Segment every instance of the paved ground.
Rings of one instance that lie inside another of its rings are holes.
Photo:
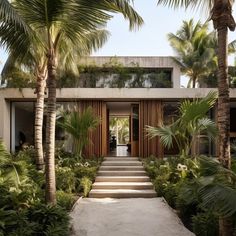
[[[87,198],[79,201],[71,214],[73,227],[73,236],[191,236],[195,235],[185,228],[171,208],[164,202],[162,198],[156,198],[146,199],[140,198],[134,199],[117,199],[107,198],[103,199]]]

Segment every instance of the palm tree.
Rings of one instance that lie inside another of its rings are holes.
[[[35,0],[31,1],[27,0],[16,0],[14,3],[15,7],[14,9],[23,19],[26,24],[30,29],[31,37],[37,40],[37,43],[41,43],[44,49],[43,51],[47,58],[46,63],[48,79],[48,92],[47,115],[46,153],[46,199],[47,203],[55,203],[55,174],[54,159],[55,129],[56,107],[56,74],[60,50],[66,50],[59,47],[61,40],[74,47],[70,48],[72,51],[76,46],[79,41],[83,44],[83,40],[80,38],[86,38],[87,33],[96,30],[100,27],[105,26],[106,22],[113,17],[109,12],[114,13],[121,13],[130,23],[130,29],[134,29],[136,26],[140,26],[143,22],[141,17],[137,14],[130,4],[129,0],[124,1],[118,0],[109,1],[103,0],[96,1],[80,0],[74,0],[69,2],[64,0],[45,0]],[[9,24],[5,28],[3,27],[1,36],[8,35],[16,30],[15,25]],[[41,36],[46,40],[42,42],[35,33],[35,30],[40,31]],[[84,43],[84,47],[89,46]],[[6,19],[4,23],[8,23]],[[20,39],[24,41],[24,37]],[[3,42],[7,43],[7,39]],[[26,42],[29,43],[30,39]],[[31,44],[28,44],[29,48]]]
[[[158,4],[162,4],[167,5],[174,8],[181,7],[189,8],[190,7],[202,7],[202,9],[206,8],[210,10],[210,15],[213,22],[214,28],[217,30],[218,46],[217,54],[218,58],[218,117],[217,117],[219,133],[219,159],[223,166],[230,169],[231,165],[230,146],[230,103],[229,92],[228,69],[228,65],[227,61],[228,49],[227,47],[228,43],[228,29],[234,32],[236,25],[234,19],[232,15],[232,7],[234,0],[201,0],[197,1],[193,0],[157,0]],[[224,235],[226,236],[231,235],[229,224],[230,226],[230,220],[226,219],[220,220],[220,235]]]
[[[72,110],[70,110],[63,112],[59,117],[63,119],[62,120],[57,122],[59,126],[63,128],[66,132],[72,136],[73,140],[72,150],[79,158],[82,157],[82,153],[83,149],[88,142],[90,141],[88,136],[88,132],[93,130],[98,126],[100,121],[99,118],[94,115],[91,107],[89,107],[83,111],[79,111],[79,106],[75,106]]]
[[[175,142],[179,150],[179,154],[184,157],[187,157],[189,154],[192,147],[195,156],[197,154],[195,144],[199,134],[206,134],[208,138],[215,138],[217,134],[217,129],[215,123],[207,117],[207,112],[214,106],[216,99],[216,92],[211,92],[204,98],[191,101],[187,100],[181,103],[179,110],[179,118],[170,125],[163,125],[159,127],[155,127],[147,126],[147,131],[150,138],[154,137],[159,136],[162,143],[166,148],[171,148]]]
[[[182,68],[182,72],[190,78],[188,86],[192,83],[192,87],[195,88],[196,82],[199,82],[203,77],[207,75],[213,70],[217,67],[215,51],[211,44],[212,40],[213,34],[207,32],[207,24],[202,25],[199,21],[195,25],[192,18],[190,21],[183,21],[183,24],[176,34],[170,33],[168,35],[168,39],[171,45],[175,51],[177,55],[174,59]]]
[[[197,1],[191,0],[158,0],[157,3],[160,4],[167,5],[174,8],[182,7],[186,8],[196,8],[209,9],[209,10],[214,27],[217,31],[218,41],[218,48],[217,52],[218,58],[218,117],[219,139],[219,159],[223,166],[230,168],[231,163],[230,152],[230,138],[229,131],[230,118],[229,93],[228,70],[227,57],[228,53],[227,42],[228,29],[234,32],[236,25],[234,19],[232,15],[232,8],[233,0],[207,0],[209,1],[201,0]]]
[[[19,60],[13,56],[15,55],[10,54],[4,66],[2,73],[3,78],[7,78],[15,69],[21,70],[22,65],[30,74],[30,72],[36,76],[36,88],[35,93],[37,94],[37,98],[35,108],[35,133],[34,131],[35,138],[36,160],[36,165],[38,170],[43,169],[44,164],[43,149],[42,131],[44,110],[44,99],[46,86],[47,72],[47,58],[43,48],[41,44],[35,44],[31,46],[30,50],[27,55],[25,55],[23,60]],[[60,50],[59,59],[60,71],[70,71],[74,73],[78,73],[76,69],[76,61],[80,56],[84,56],[90,54],[92,50],[102,46],[107,38],[108,32],[104,30],[98,30],[86,33],[85,36],[81,37],[81,42],[77,44],[76,48],[62,40],[60,41],[59,50]],[[46,43],[44,39],[40,35],[41,31],[34,30],[38,38],[41,38],[41,42]],[[87,45],[86,47],[83,45]]]
[[[39,42],[43,44],[44,52],[47,58],[46,65],[48,73],[48,100],[47,104],[46,147],[46,201],[49,203],[55,203],[55,177],[54,156],[56,107],[56,73],[58,66],[58,61],[60,53],[60,42],[64,40],[69,45],[76,47],[77,43],[81,41],[81,37],[86,37],[86,33],[95,30],[99,27],[104,26],[108,20],[113,16],[107,12],[116,13],[121,13],[130,23],[130,29],[133,29],[137,26],[141,25],[143,21],[131,6],[129,0],[124,1],[118,0],[109,1],[103,0],[96,1],[80,0],[74,0],[69,2],[64,0],[32,0],[15,0],[15,9],[28,25],[34,30],[40,30],[42,36],[46,40],[42,42],[37,38]]]

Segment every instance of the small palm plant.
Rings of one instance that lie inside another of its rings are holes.
[[[72,149],[75,154],[79,157],[81,157],[83,149],[88,142],[90,141],[89,138],[89,131],[93,130],[98,126],[100,122],[99,118],[95,116],[92,110],[92,107],[88,107],[88,108],[81,112],[80,111],[77,106],[75,106],[72,111],[70,111],[62,112],[62,120],[64,121],[58,122],[59,126],[64,129],[67,133],[71,135],[73,140]]]
[[[192,100],[194,101],[187,100],[182,103],[179,108],[179,112],[180,116],[175,122],[170,125],[162,125],[158,127],[147,126],[146,129],[150,138],[160,136],[160,139],[164,147],[171,148],[175,142],[178,148],[180,156],[188,156],[192,147],[193,147],[199,134],[206,134],[210,139],[216,137],[217,133],[217,128],[214,122],[210,119],[207,116],[208,111],[214,106],[217,96],[216,92],[210,92],[205,98]],[[194,153],[196,148],[192,148],[195,150]]]
[[[4,181],[5,182],[6,181],[13,184],[14,187],[18,188],[21,183],[25,177],[26,169],[26,164],[24,161],[20,160],[15,160],[11,155],[9,152],[7,152],[6,148],[3,142],[0,139],[0,179]]]

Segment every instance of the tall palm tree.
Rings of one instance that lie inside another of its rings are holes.
[[[171,45],[175,51],[177,55],[174,59],[182,68],[182,72],[190,78],[188,86],[192,83],[192,87],[195,88],[196,82],[199,82],[203,77],[207,75],[211,72],[212,68],[215,69],[217,65],[216,60],[215,49],[211,45],[213,34],[207,32],[207,24],[202,25],[200,22],[194,23],[193,18],[189,21],[183,21],[183,24],[179,30],[175,34],[171,33],[168,34],[168,39]]]
[[[43,169],[44,164],[43,149],[42,131],[44,110],[44,101],[46,85],[47,73],[47,58],[41,43],[39,44],[31,45],[30,49],[24,57],[24,59],[19,61],[18,58],[15,58],[13,53],[10,54],[4,66],[2,73],[3,78],[7,79],[9,75],[14,69],[16,66],[20,70],[22,65],[29,72],[33,73],[36,78],[36,88],[35,93],[37,94],[37,98],[35,108],[35,123],[34,128],[36,156],[36,165],[38,170]],[[95,30],[95,31],[86,33],[82,38],[81,36],[81,41],[76,46],[76,48],[70,45],[63,40],[60,41],[59,50],[59,59],[60,71],[65,71],[69,70],[75,73],[78,73],[76,69],[76,61],[80,56],[84,56],[90,54],[92,50],[102,46],[105,41],[106,41],[108,33],[106,30]],[[46,43],[44,39],[40,36],[41,31],[34,30],[38,37],[41,38],[41,42]],[[86,47],[83,45],[87,45]]]
[[[203,9],[209,9],[210,18],[213,22],[214,27],[217,31],[218,41],[218,49],[217,51],[218,59],[218,114],[219,140],[219,159],[224,166],[230,168],[231,163],[230,153],[229,126],[230,122],[229,91],[229,85],[227,75],[228,67],[227,60],[228,50],[227,45],[228,45],[227,41],[228,29],[234,32],[236,25],[232,15],[232,8],[233,0],[201,0],[197,1],[193,0],[157,0],[158,4],[169,5],[167,6],[176,8],[180,7],[189,8],[199,7]]]
[[[59,43],[63,40],[69,45],[76,47],[77,43],[81,41],[81,37],[85,36],[87,32],[95,30],[100,26],[104,26],[112,16],[109,12],[114,13],[121,13],[130,23],[130,30],[142,24],[142,19],[135,11],[130,4],[131,1],[127,0],[126,1],[116,0],[109,1],[105,0],[94,1],[90,0],[75,0],[71,1],[59,0],[15,0],[15,8],[17,12],[34,31],[36,29],[41,31],[41,35],[45,38],[46,43],[41,42],[44,48],[44,52],[47,58],[46,64],[48,77],[48,100],[47,104],[46,147],[46,201],[49,203],[55,203],[55,176],[54,157],[55,135],[56,102],[56,73],[58,66],[58,62],[60,51]],[[39,41],[41,40],[34,35]]]
[[[174,8],[181,7],[189,8],[190,7],[200,7],[209,9],[210,18],[213,22],[214,27],[217,31],[218,45],[217,56],[218,54],[218,117],[217,117],[219,133],[219,159],[223,166],[230,169],[231,165],[230,146],[230,103],[229,92],[228,69],[228,65],[227,61],[228,49],[227,47],[228,43],[228,29],[234,32],[236,25],[234,19],[232,15],[232,6],[235,0],[201,0],[197,1],[193,0],[157,0],[158,4],[162,4],[167,5]],[[231,223],[229,219],[225,218],[220,220],[220,235],[224,235],[227,236],[231,235]]]

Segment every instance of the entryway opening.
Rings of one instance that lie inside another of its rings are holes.
[[[110,155],[113,156],[130,156],[131,151],[130,134],[130,117],[126,116],[110,116],[109,119],[109,145]]]
[[[109,156],[124,156],[129,157],[134,156],[138,156],[139,147],[138,143],[139,143],[139,102],[107,102],[107,110],[108,126],[107,124],[108,130],[107,129],[108,137],[108,152],[107,152]]]

